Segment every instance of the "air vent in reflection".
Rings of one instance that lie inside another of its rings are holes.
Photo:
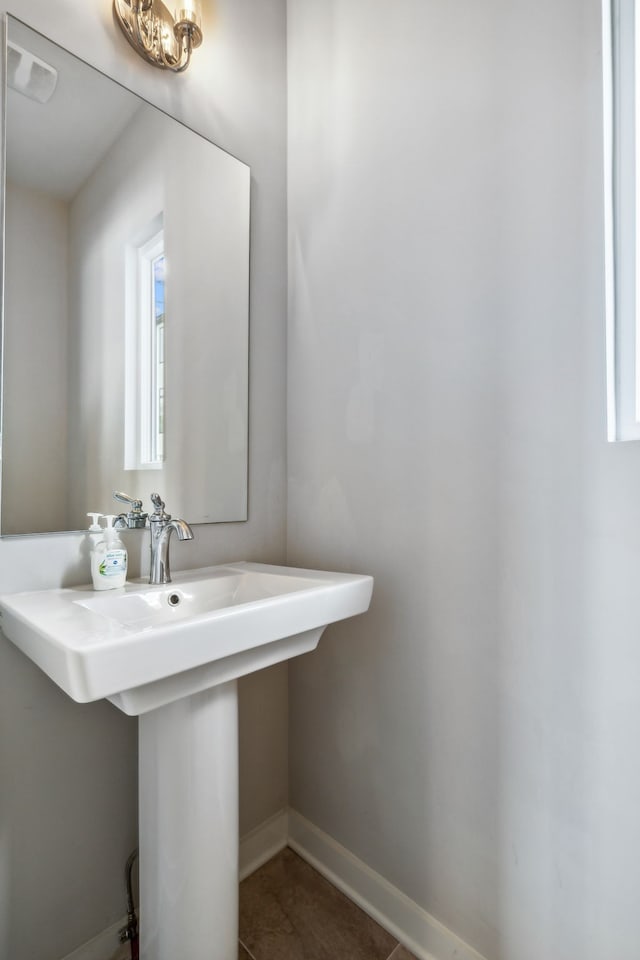
[[[11,41],[8,41],[7,77],[8,85],[12,88],[26,96],[40,103],[47,103],[55,91],[58,74],[56,69]]]

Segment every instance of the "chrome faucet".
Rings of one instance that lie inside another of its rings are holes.
[[[149,584],[163,584],[171,582],[169,555],[169,547],[171,534],[174,530],[180,540],[193,540],[193,532],[188,523],[180,519],[173,519],[164,510],[165,505],[158,493],[152,493],[151,498],[155,511],[149,515],[149,520],[151,533],[150,542],[150,569]]]
[[[128,504],[130,507],[129,513],[122,513],[118,515],[114,524],[116,528],[126,527],[130,529],[146,528],[147,514],[142,512],[142,508],[143,504],[142,500],[134,498],[123,492],[115,491],[112,496],[120,502]]]

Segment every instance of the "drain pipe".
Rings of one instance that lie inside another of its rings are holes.
[[[120,942],[123,943],[129,942],[131,950],[131,960],[139,960],[139,947],[138,924],[135,912],[132,881],[132,872],[135,861],[138,855],[138,849],[135,849],[128,858],[125,867],[125,882],[127,898],[127,925],[120,930]]]

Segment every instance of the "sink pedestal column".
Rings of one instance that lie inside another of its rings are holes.
[[[235,679],[139,716],[139,788],[141,960],[238,960],[238,761],[237,686]]]

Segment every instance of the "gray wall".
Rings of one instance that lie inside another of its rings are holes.
[[[640,878],[640,774],[636,760],[640,710],[640,444],[606,445],[601,174],[600,4],[598,0],[457,2],[354,0],[320,4],[289,0],[290,193],[289,460],[289,562],[373,573],[377,580],[370,614],[327,631],[316,652],[290,664],[291,804],[492,960],[637,959],[640,934],[637,895]]]
[[[7,181],[5,199],[6,231],[12,242],[7,245],[4,311],[7,316],[20,316],[20,322],[5,329],[3,345],[3,385],[5,397],[12,397],[5,409],[2,427],[2,529],[9,534],[27,529],[58,530],[66,526],[66,506],[65,465],[68,430],[67,405],[67,362],[68,324],[67,281],[69,258],[69,209],[65,202],[18,183]],[[26,425],[31,425],[31,441],[46,469],[23,470]],[[37,391],[32,388],[35,370],[42,371]],[[23,313],[21,317],[17,308],[20,303]]]
[[[8,10],[222,145],[252,167],[252,243],[250,376],[250,460],[249,523],[198,526],[195,542],[175,548],[172,561],[176,568],[234,559],[280,560],[284,557],[286,264],[285,206],[285,0],[219,0],[203,3],[206,40],[187,75],[169,78],[138,59],[113,26],[111,4],[102,0],[10,0]],[[0,637],[0,956],[19,960],[57,960],[124,914],[122,872],[125,858],[136,842],[136,724],[106,703],[80,707],[65,698],[31,664]],[[278,667],[241,683],[241,829],[245,832],[282,807],[287,800],[286,713],[286,667]],[[0,540],[0,590],[7,592],[88,581],[88,569],[81,538],[71,535]],[[142,548],[129,554],[134,570],[145,556]]]

